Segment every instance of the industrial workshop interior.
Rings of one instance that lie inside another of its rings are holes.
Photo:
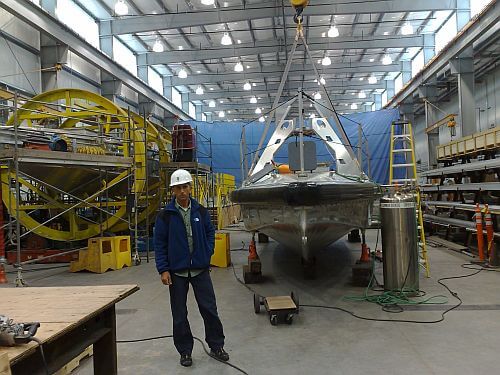
[[[500,105],[499,3],[493,0],[0,0],[0,375],[321,374],[497,374],[500,325]]]

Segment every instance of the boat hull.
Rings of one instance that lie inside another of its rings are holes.
[[[379,194],[379,189],[377,185],[369,181],[356,181],[331,173],[311,174],[307,179],[301,179],[296,176],[274,176],[241,188],[233,192],[232,197],[233,202],[241,204],[243,221],[247,230],[262,232],[301,255],[305,262],[313,261],[315,252],[324,248],[346,234],[353,229],[360,228],[365,228],[369,226],[371,207],[374,200]]]

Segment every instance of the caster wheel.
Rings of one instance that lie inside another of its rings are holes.
[[[293,316],[292,314],[288,314],[285,320],[285,322],[289,325],[291,325],[293,322]]]
[[[260,297],[256,294],[254,294],[254,311],[256,314],[260,313],[260,305],[261,305],[260,301]]]
[[[136,266],[141,264],[141,258],[139,257],[135,257],[134,259],[134,263]]]
[[[278,318],[277,315],[273,314],[274,315],[270,315],[270,323],[275,326],[276,326],[278,322]]]

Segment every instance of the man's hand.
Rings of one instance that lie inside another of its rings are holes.
[[[164,285],[172,285],[172,282],[170,273],[167,271],[166,271],[161,274],[161,280]]]

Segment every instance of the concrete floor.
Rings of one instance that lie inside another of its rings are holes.
[[[473,277],[446,282],[464,301],[462,308],[448,313],[444,322],[433,324],[390,323],[359,320],[341,311],[303,307],[291,326],[285,325],[271,326],[266,313],[256,315],[253,311],[253,294],[235,280],[232,268],[212,270],[220,315],[225,328],[226,348],[230,355],[232,363],[244,369],[250,374],[361,374],[462,374],[498,372],[498,348],[500,329],[500,273],[484,271]],[[342,239],[318,254],[318,276],[316,280],[303,280],[299,256],[290,253],[273,241],[265,245],[257,244],[267,282],[252,287],[259,293],[266,296],[288,294],[293,291],[299,295],[301,304],[319,304],[343,307],[363,316],[375,318],[424,320],[439,320],[442,311],[456,302],[436,280],[441,277],[473,273],[459,266],[471,259],[443,248],[429,248],[432,275],[430,279],[421,278],[419,287],[429,295],[447,295],[448,304],[439,306],[420,306],[398,314],[382,312],[380,306],[364,302],[343,301],[343,296],[363,293],[363,288],[350,286],[351,265],[359,256],[359,244],[351,244]],[[33,286],[124,284],[138,284],[142,289],[117,305],[117,336],[123,340],[171,334],[171,320],[167,287],[162,285],[152,262],[148,264],[144,261],[140,266],[101,274],[80,273],[71,275],[65,268],[25,273],[26,280]],[[237,371],[208,357],[199,343],[195,342],[192,368],[183,368],[178,364],[179,357],[170,338],[140,343],[118,345],[118,359],[119,373],[124,375],[187,374],[237,374]],[[193,333],[201,339],[204,335],[203,324],[191,292],[189,301],[190,321]],[[249,234],[233,230],[231,234],[232,249],[242,248],[242,241],[248,244]],[[236,272],[241,277],[241,266],[246,263],[246,251],[232,251],[232,258]],[[92,360],[85,360],[74,373],[81,375],[92,374]],[[368,232],[368,245],[374,250],[376,232]],[[382,281],[380,263],[377,267],[378,279]],[[9,274],[10,282],[16,278]]]

